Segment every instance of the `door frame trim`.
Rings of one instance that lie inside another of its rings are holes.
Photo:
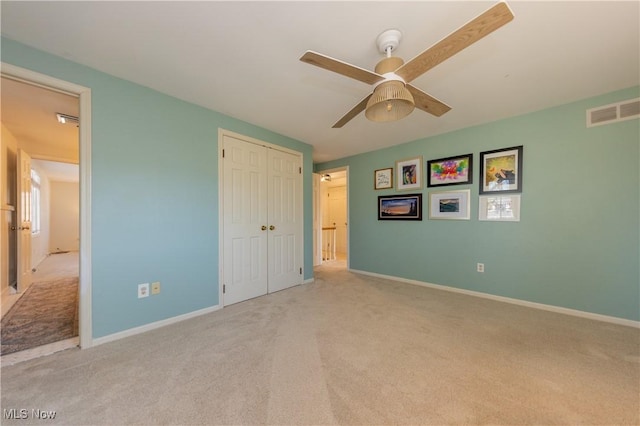
[[[224,274],[223,265],[224,267],[223,258],[224,242],[223,238],[224,232],[224,216],[223,212],[224,192],[224,184],[223,143],[224,136],[228,136],[261,146],[292,154],[300,157],[301,177],[301,203],[304,207],[304,154],[301,152],[235,132],[219,127],[218,132],[218,235],[218,284],[219,290],[218,303],[221,308],[224,308],[223,280]],[[302,211],[302,218],[299,231],[301,238],[302,246],[304,249],[304,211]],[[304,282],[304,253],[302,256],[302,282]]]
[[[83,86],[3,62],[0,62],[0,76],[78,97],[79,101],[80,120],[79,133],[80,215],[79,292],[79,344],[81,348],[88,348],[93,346],[92,326],[92,287],[91,278],[92,274],[91,243],[91,105],[91,89]]]
[[[351,223],[350,216],[350,212],[349,179],[350,181],[349,172],[349,166],[343,166],[334,168],[319,170],[314,172],[321,175],[323,174],[341,171],[345,171],[346,177],[346,208],[347,224]],[[351,253],[350,252],[350,225],[348,225],[347,228],[346,242],[347,258],[347,270],[350,270]],[[322,215],[322,211],[316,213]]]

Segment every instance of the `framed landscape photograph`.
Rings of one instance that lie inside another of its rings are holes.
[[[445,186],[452,185],[469,184],[473,183],[473,154],[467,154],[458,156],[431,160],[427,161],[427,187]]]
[[[479,194],[494,193],[518,193],[522,191],[522,178],[523,146],[514,147],[484,152],[480,152],[480,185]]]
[[[386,168],[384,169],[379,169],[374,171],[374,189],[376,190],[393,188],[393,168]]]
[[[429,193],[429,219],[465,220],[470,220],[470,190],[457,190],[455,191],[434,191]]]
[[[520,195],[512,194],[508,195],[496,194],[497,195],[481,196],[479,198],[479,221],[509,221],[516,222],[520,221]]]
[[[422,220],[422,194],[417,193],[417,194],[382,196],[378,196],[378,220]]]
[[[421,172],[422,156],[399,161],[396,161],[396,190],[413,190],[422,188],[422,170]]]

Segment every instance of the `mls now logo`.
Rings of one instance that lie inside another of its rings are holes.
[[[50,420],[56,418],[56,411],[48,411],[37,409],[28,410],[26,409],[19,409],[13,408],[11,409],[3,409],[3,415],[4,419],[9,420],[22,420],[31,418],[35,419],[44,420]]]

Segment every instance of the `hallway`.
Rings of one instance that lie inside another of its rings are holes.
[[[47,281],[62,278],[79,277],[79,252],[66,252],[68,253],[50,254],[37,266],[32,274],[32,283]],[[2,317],[4,317],[10,309],[20,298],[25,292],[20,293],[8,294],[3,294],[2,305]]]
[[[79,252],[74,251],[63,253],[53,253],[46,257],[37,267],[32,276],[32,281],[33,283],[61,278],[75,277],[79,276]]]
[[[49,254],[35,269],[32,275],[32,284],[22,293],[9,296],[10,300],[3,300],[2,344],[2,364],[7,365],[55,352],[78,345],[78,297],[79,253],[75,252]]]

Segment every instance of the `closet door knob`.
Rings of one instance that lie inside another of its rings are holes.
[[[267,226],[263,225],[261,227],[262,232],[263,230],[264,232],[267,228]]]
[[[269,228],[269,230],[273,230],[271,231],[275,230],[275,226],[274,225],[270,225]]]

